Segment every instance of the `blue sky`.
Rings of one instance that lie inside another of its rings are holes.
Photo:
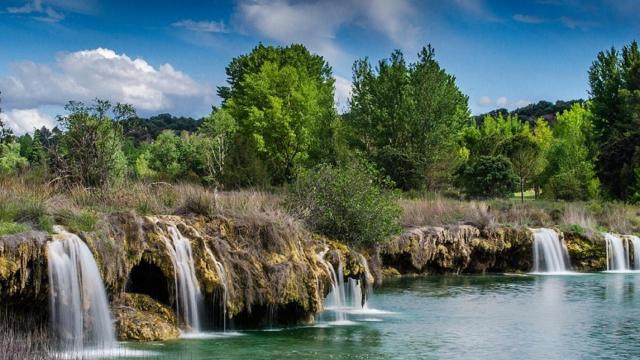
[[[34,126],[51,125],[67,100],[87,100],[97,97],[131,103],[144,115],[168,112],[178,115],[201,116],[208,112],[212,104],[219,104],[214,88],[225,83],[224,66],[235,56],[249,51],[258,42],[277,45],[297,42],[324,56],[332,65],[337,81],[336,95],[339,109],[344,110],[347,102],[353,60],[367,56],[373,61],[388,56],[393,49],[402,49],[411,61],[420,47],[428,43],[435,47],[437,59],[448,72],[454,74],[462,91],[468,95],[472,113],[486,112],[497,107],[513,108],[541,100],[565,100],[588,97],[587,70],[598,51],[614,46],[620,47],[640,37],[640,0],[530,0],[526,1],[454,0],[333,0],[329,1],[255,0],[218,1],[190,0],[174,1],[94,0],[0,0],[0,86],[4,119],[18,132],[30,131]]]

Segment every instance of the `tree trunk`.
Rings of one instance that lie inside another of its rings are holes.
[[[520,181],[521,200],[522,203],[524,203],[524,178],[521,178]]]

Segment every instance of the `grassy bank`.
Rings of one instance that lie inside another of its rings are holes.
[[[209,188],[194,184],[183,184],[127,182],[115,187],[96,189],[77,187],[69,188],[58,186],[54,183],[38,181],[26,177],[14,176],[0,180],[0,235],[18,233],[32,229],[52,232],[54,223],[63,225],[76,232],[95,230],[101,215],[117,212],[134,212],[141,215],[161,214],[222,216],[238,218],[248,222],[278,221],[298,221],[304,211],[299,205],[286,202],[286,189],[278,189],[270,192],[251,190],[216,192]],[[581,232],[609,231],[626,234],[640,233],[640,207],[614,202],[558,202],[539,200],[532,200],[522,203],[517,200],[460,201],[432,194],[408,198],[399,194],[396,199],[402,209],[401,224],[405,228],[432,225],[445,225],[461,223],[473,224],[481,227],[500,226],[558,227],[566,231]]]

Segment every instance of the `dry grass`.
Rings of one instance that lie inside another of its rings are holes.
[[[498,225],[538,227],[547,227],[558,226],[568,228],[580,228],[588,232],[609,231],[624,234],[640,234],[640,207],[615,202],[603,203],[574,203],[539,201],[526,201],[522,203],[518,200],[460,201],[434,196],[429,196],[417,199],[401,199],[400,203],[403,209],[402,223],[405,227],[434,226],[462,223],[472,224],[483,228]]]
[[[5,359],[30,359],[37,360],[54,359],[54,355],[49,346],[51,342],[48,332],[47,326],[33,318],[23,316],[18,318],[13,315],[13,310],[4,308],[0,310],[0,358]]]
[[[0,222],[25,224],[33,228],[50,231],[54,223],[65,225],[75,231],[90,231],[94,229],[102,214],[133,211],[141,215],[162,214],[192,214],[231,217],[248,224],[264,224],[268,222],[290,224],[297,221],[294,211],[287,208],[279,195],[267,192],[248,190],[225,192],[214,192],[209,188],[195,184],[146,183],[131,181],[109,189],[64,188],[22,177],[0,178]],[[593,231],[609,231],[627,234],[640,233],[640,207],[618,203],[572,203],[537,201],[520,202],[516,200],[460,201],[431,194],[417,199],[398,199],[403,211],[401,223],[404,227],[434,226],[463,223],[472,224],[483,228],[498,225],[506,225],[535,227],[568,226]]]

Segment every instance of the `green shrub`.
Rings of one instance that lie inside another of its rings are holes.
[[[27,231],[30,229],[27,225],[13,222],[4,221],[0,221],[0,236],[4,235],[8,235],[15,234]]]
[[[323,165],[314,170],[306,172],[301,174],[294,185],[288,200],[311,228],[329,237],[341,240],[351,244],[371,244],[382,243],[401,230],[399,223],[401,213],[401,209],[390,192],[384,189],[384,185],[378,181],[377,174],[365,164],[356,162],[338,167]]]
[[[467,196],[471,198],[507,198],[511,197],[518,187],[519,181],[513,170],[511,163],[506,157],[501,155],[497,156],[481,156],[460,168],[457,173],[457,180],[459,185],[464,191]]]
[[[56,219],[60,224],[65,226],[69,231],[74,233],[85,232],[89,232],[94,231],[96,227],[97,221],[96,215],[92,212],[86,211],[75,212],[68,209],[65,209],[56,214]]]
[[[52,217],[47,215],[44,215],[38,218],[38,226],[40,230],[45,231],[49,233],[53,233],[53,227],[55,223],[53,218]]]

